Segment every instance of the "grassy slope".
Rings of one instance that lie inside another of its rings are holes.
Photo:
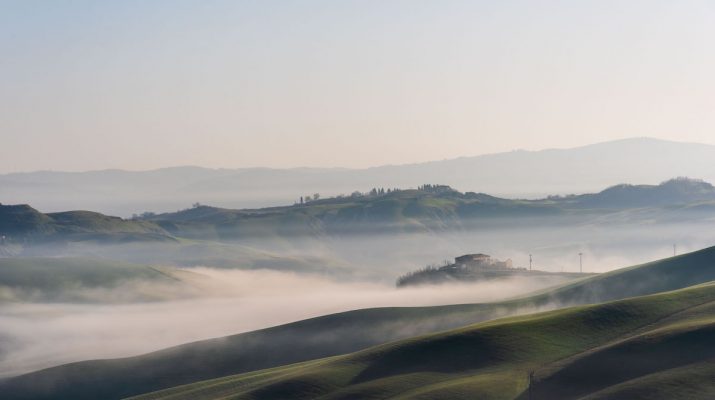
[[[90,240],[110,243],[136,241],[169,241],[173,240],[164,229],[152,222],[129,220],[88,211],[72,211],[44,214],[27,205],[0,205],[0,234],[5,235],[9,243],[20,244]]]
[[[430,190],[403,190],[382,195],[330,198],[299,205],[253,209],[235,210],[201,206],[185,210],[148,217],[144,220],[127,220],[87,211],[73,211],[43,214],[26,205],[0,206],[0,233],[8,235],[15,244],[51,241],[97,241],[110,243],[171,241],[173,236],[206,240],[273,237],[284,237],[381,232],[423,232],[470,228],[476,224],[483,229],[499,220],[498,225],[523,224],[523,217],[552,216],[548,222],[556,224],[571,221],[553,217],[575,218],[579,220],[595,216],[617,215],[622,223],[624,216],[617,211],[634,211],[636,219],[639,213],[636,209],[644,207],[652,210],[655,214],[645,218],[666,221],[676,212],[679,219],[701,220],[703,215],[712,216],[712,203],[715,198],[715,189],[707,183],[683,180],[673,180],[657,186],[641,186],[619,185],[594,194],[533,200],[503,199],[483,194],[458,192],[450,189]]]
[[[43,214],[27,205],[0,206],[0,233],[7,234],[15,243],[54,241],[75,241],[92,240],[112,243],[135,241],[171,241],[171,236],[207,240],[247,238],[310,236],[348,233],[434,231],[459,228],[469,219],[477,217],[488,218],[503,216],[517,217],[560,214],[562,210],[555,204],[502,199],[476,194],[463,194],[453,191],[437,193],[414,190],[406,190],[378,196],[350,197],[325,199],[300,205],[254,209],[236,210],[202,206],[176,212],[149,217],[145,220],[127,220],[87,211],[73,211]]]
[[[0,257],[0,290],[0,304],[4,301],[13,301],[11,293],[21,293],[39,301],[72,301],[73,291],[80,288],[111,288],[128,281],[172,282],[172,278],[157,269],[148,266],[110,260],[101,259],[66,257],[36,257],[10,258]]]
[[[645,185],[618,185],[598,193],[536,200],[503,199],[484,194],[464,193],[445,188],[437,190],[403,190],[381,195],[339,197],[323,199],[299,205],[239,210],[201,206],[177,212],[157,215],[148,218],[176,236],[206,239],[226,239],[263,237],[383,232],[412,232],[439,231],[477,227],[484,228],[492,225],[523,224],[523,217],[550,216],[550,220],[539,223],[559,224],[610,215],[622,223],[630,219],[667,222],[676,214],[678,219],[670,222],[689,220],[701,221],[704,216],[712,216],[712,203],[715,199],[715,188],[704,182],[676,179],[657,186]],[[650,210],[652,215],[643,215],[644,210]],[[599,220],[605,224],[609,218]]]
[[[715,363],[711,360],[700,363],[696,362],[679,367],[663,370],[608,387],[583,398],[585,400],[625,399],[632,400],[670,400],[680,398],[692,400],[711,400],[715,395]]]
[[[529,201],[500,199],[484,195],[459,193],[455,191],[436,193],[414,190],[405,190],[378,196],[331,198],[299,205],[256,209],[233,210],[203,206],[181,211],[153,216],[148,219],[176,236],[209,239],[225,239],[304,235],[343,234],[348,233],[438,231],[463,227],[466,221],[477,217],[488,218],[510,216],[516,217],[550,215],[558,215],[563,211],[553,204]]]
[[[684,389],[703,394],[714,395],[713,388],[715,347],[710,344],[715,331],[715,284],[697,287],[597,305],[584,306],[481,323],[450,331],[386,344],[348,355],[199,383],[138,397],[143,400],[154,399],[172,400],[191,399],[359,399],[384,398],[407,399],[503,399],[526,398],[527,375],[530,370],[537,370],[537,376],[532,399],[576,399],[592,394],[597,398],[612,398],[617,393],[630,399],[659,392],[659,388],[672,394]],[[654,387],[646,384],[653,374],[661,374],[659,386]],[[681,368],[692,364],[697,366],[697,375],[685,374]],[[554,371],[547,366],[567,358],[571,360]],[[693,316],[692,309],[708,308],[703,315]],[[550,375],[538,376],[541,368],[549,369]]]
[[[69,211],[65,212],[51,213],[45,215],[50,217],[60,232],[66,232],[70,233],[79,232],[102,233],[113,233],[117,232],[128,233],[146,233],[165,234],[166,232],[153,223],[144,221],[127,220],[117,217],[109,216],[99,213],[87,211]]]
[[[389,341],[452,328],[505,315],[536,310],[540,307],[602,301],[654,293],[681,288],[704,282],[715,280],[715,247],[700,251],[612,272],[583,280],[564,287],[525,298],[500,303],[413,308],[388,308],[360,310],[330,315],[248,333],[188,344],[141,356],[122,359],[89,361],[60,366],[14,378],[0,386],[8,398],[64,398],[68,399],[117,398],[217,377],[352,352]]]

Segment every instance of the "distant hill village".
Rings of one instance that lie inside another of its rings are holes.
[[[496,259],[486,254],[478,253],[476,254],[468,254],[456,257],[454,263],[439,267],[435,266],[428,266],[422,269],[411,272],[398,278],[396,285],[400,287],[414,285],[433,284],[462,281],[477,281],[530,275],[567,275],[572,276],[589,274],[569,273],[555,273],[514,267],[511,259],[501,260]]]

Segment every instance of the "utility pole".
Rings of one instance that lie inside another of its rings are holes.
[[[530,371],[528,377],[528,399],[531,400],[532,400],[532,384],[534,375],[534,371]]]
[[[676,256],[677,252],[676,250],[677,248],[676,244],[673,244],[673,256]]]
[[[532,254],[529,254],[529,269],[531,272],[532,268]]]
[[[579,257],[580,271],[581,274],[583,272],[582,267],[582,255],[584,255],[580,252],[578,253]]]

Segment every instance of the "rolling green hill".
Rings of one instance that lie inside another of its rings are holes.
[[[207,229],[201,224],[192,225],[190,238],[175,237],[155,222],[144,220],[128,220],[87,211],[73,211],[44,214],[27,205],[0,205],[0,236],[5,236],[0,242],[0,257],[60,257],[122,260],[118,263],[158,264],[180,266],[207,265],[224,268],[287,270],[305,272],[325,272],[335,275],[346,274],[344,262],[326,257],[284,254],[280,252],[254,248],[250,244],[222,241],[215,233],[215,227],[229,222],[219,220],[225,215],[219,215]],[[264,237],[270,235],[276,239],[272,244],[280,243],[283,232],[280,221],[273,225],[267,222],[254,232],[243,232],[250,237]]]
[[[6,237],[4,241],[9,243],[27,245],[50,242],[58,242],[91,240],[103,242],[116,243],[135,241],[161,241],[174,240],[161,228],[153,222],[128,220],[88,211],[72,211],[44,214],[27,205],[0,205],[0,234]]]
[[[351,354],[197,383],[136,397],[135,400],[226,399],[375,399],[384,398],[407,399],[528,399],[528,372],[535,371],[531,394],[531,399],[630,398],[684,398],[682,393],[700,393],[702,399],[714,395],[715,349],[711,341],[715,331],[715,285],[710,284],[680,290],[596,305],[576,307],[481,323],[445,332],[393,342]],[[696,374],[684,374],[684,367],[696,369]],[[652,387],[648,382],[663,379]]]
[[[146,220],[155,223],[175,236],[214,239],[230,239],[267,236],[326,235],[384,232],[440,232],[448,230],[495,226],[507,226],[511,223],[523,223],[523,218],[550,217],[542,220],[542,224],[554,225],[591,220],[627,210],[639,210],[631,216],[636,220],[641,216],[644,208],[653,210],[647,216],[648,221],[699,221],[702,217],[714,217],[712,205],[715,200],[715,187],[708,183],[679,177],[656,185],[618,185],[593,194],[556,196],[535,200],[506,199],[475,192],[462,193],[447,186],[437,185],[424,185],[417,189],[385,191],[375,189],[369,193],[315,200],[290,206],[239,210],[200,206],[178,212],[147,216]],[[619,219],[625,219],[621,213]]]
[[[558,226],[590,223],[602,225],[616,221],[641,222],[696,222],[715,217],[715,187],[705,182],[681,178],[664,182],[659,185],[618,185],[593,194],[556,196],[535,200],[505,199],[474,192],[461,193],[447,186],[426,184],[418,189],[385,191],[376,189],[368,193],[322,199],[288,206],[253,209],[229,209],[198,205],[181,211],[156,215],[150,213],[129,220],[87,211],[73,211],[44,214],[26,205],[0,205],[0,235],[7,235],[10,242],[28,244],[51,241],[94,241],[102,243],[149,242],[170,241],[180,238],[204,240],[222,240],[280,238],[289,239],[298,236],[318,237],[353,234],[423,232],[436,233],[454,230],[487,229],[495,227],[523,226],[526,218],[540,218],[540,225]]]
[[[0,384],[0,390],[10,399],[89,399],[93,398],[114,399],[214,378],[347,353],[396,340],[443,330],[513,314],[519,314],[568,305],[600,302],[673,290],[715,280],[715,247],[696,252],[619,270],[589,278],[558,288],[527,297],[498,303],[431,307],[366,309],[330,315],[247,333],[188,344],[137,357],[82,362],[51,368],[10,379]],[[511,376],[502,371],[499,376],[503,375],[507,386],[512,385]],[[561,334],[552,330],[555,339]],[[668,305],[667,301],[652,304]]]
[[[715,198],[715,188],[710,183],[683,178],[676,178],[664,182],[659,185],[635,185],[621,184],[610,187],[598,193],[575,196],[570,199],[572,203],[585,207],[613,208],[646,207],[658,205],[665,205],[688,204],[703,202],[712,202]]]

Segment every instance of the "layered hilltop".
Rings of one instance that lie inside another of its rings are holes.
[[[422,269],[411,272],[398,278],[396,283],[397,287],[402,287],[415,285],[436,284],[452,282],[470,282],[517,277],[562,277],[575,278],[589,276],[593,274],[561,272],[551,272],[522,267],[514,267],[512,260],[508,259],[502,261],[485,254],[479,253],[475,254],[468,254],[456,257],[454,263],[447,263],[442,266],[428,266]]]

